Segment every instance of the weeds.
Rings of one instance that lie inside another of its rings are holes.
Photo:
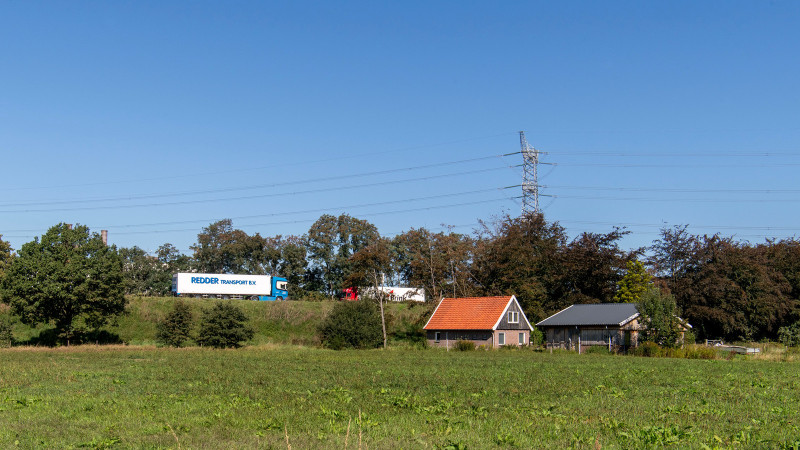
[[[507,447],[528,448],[702,448],[797,448],[800,431],[800,387],[794,363],[744,360],[649,359],[524,352],[466,352],[455,358],[444,352],[399,349],[392,351],[341,351],[273,346],[225,351],[195,348],[89,347],[0,351],[0,448],[18,447],[87,448],[125,447],[138,448],[481,448]],[[637,411],[622,416],[613,411]]]

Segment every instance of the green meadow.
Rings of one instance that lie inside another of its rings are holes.
[[[81,346],[54,348],[19,347],[0,350],[0,448],[417,448],[799,448],[800,438],[800,367],[797,363],[736,358],[731,360],[696,360],[510,350],[461,352],[410,348],[339,352],[304,346],[268,344],[233,350],[173,349],[144,346]]]

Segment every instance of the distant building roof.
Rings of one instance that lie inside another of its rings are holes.
[[[498,296],[490,297],[444,298],[437,307],[424,329],[429,330],[492,330],[498,323],[511,302],[516,300],[514,296]]]
[[[551,316],[536,324],[538,326],[601,326],[608,325],[621,326],[637,317],[639,313],[635,304],[631,303],[607,303],[605,304],[579,304],[573,305]]]

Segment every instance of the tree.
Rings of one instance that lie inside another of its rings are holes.
[[[291,235],[286,236],[278,235],[274,237],[264,238],[262,248],[258,258],[263,268],[263,273],[278,275],[286,278],[289,284],[298,288],[302,287],[305,275],[306,268],[308,264],[307,259],[307,252],[302,238]]]
[[[216,348],[236,348],[240,347],[242,342],[251,339],[255,333],[253,329],[248,323],[247,317],[242,310],[229,302],[219,302],[212,308],[204,311],[196,341],[203,346],[210,346]]]
[[[2,281],[3,277],[9,266],[14,256],[9,242],[2,240],[2,235],[0,235],[0,282]]]
[[[619,249],[619,240],[626,235],[627,231],[617,228],[607,233],[590,233],[584,232],[569,243],[560,255],[560,280],[555,297],[562,299],[559,308],[578,303],[604,303],[613,302],[617,287],[628,261],[634,259],[638,251],[627,252]]]
[[[320,326],[319,331],[321,340],[326,347],[338,350],[346,348],[366,349],[377,348],[381,345],[382,336],[381,329],[381,319],[375,304],[368,301],[354,301],[337,303]]]
[[[514,294],[517,298],[528,316],[535,319],[546,317],[560,306],[558,298],[561,274],[561,264],[560,255],[566,244],[567,238],[565,230],[557,222],[548,223],[542,214],[530,214],[515,218],[506,216],[494,222],[491,228],[486,225],[478,239],[473,270],[476,282],[486,294],[495,295]]]
[[[379,303],[383,341],[383,347],[387,348],[387,336],[384,306],[385,294],[381,287],[383,283],[383,279],[391,270],[391,265],[392,261],[390,251],[390,243],[387,239],[379,238],[378,240],[356,252],[352,257],[352,272],[345,280],[346,284],[352,286],[364,286],[371,285],[373,288],[370,292],[374,294]],[[366,297],[362,295],[363,300],[367,302]]]
[[[408,286],[423,287],[432,301],[438,301],[443,295],[450,295],[454,297],[473,295],[476,291],[471,270],[476,242],[468,236],[451,232],[433,233],[424,228],[410,230],[395,237],[392,242],[394,264],[398,275]]]
[[[679,344],[678,340],[680,335],[679,320],[677,314],[677,309],[675,298],[670,295],[663,294],[658,288],[651,286],[641,297],[637,306],[640,316],[640,323],[643,327],[639,337],[640,342],[653,342],[663,347],[674,347]]]
[[[105,324],[114,316],[123,312],[126,304],[122,271],[122,261],[115,247],[104,246],[99,233],[90,233],[86,226],[79,225],[74,227],[61,223],[49,229],[43,236],[23,245],[17,258],[13,260],[2,283],[3,298],[7,301],[23,323],[34,325],[40,323],[53,323],[61,340],[68,344],[76,329],[84,326],[96,329]]]
[[[194,326],[194,316],[189,305],[179,300],[174,303],[172,311],[158,324],[156,337],[158,341],[167,345],[175,347],[182,347],[185,343],[191,339],[191,332]]]
[[[161,265],[155,257],[149,255],[142,249],[137,246],[130,248],[122,248],[118,250],[123,262],[123,274],[125,281],[125,292],[128,294],[149,295],[164,294],[158,285],[160,268]]]
[[[161,266],[164,270],[164,273],[168,274],[171,283],[171,277],[173,273],[191,271],[193,267],[193,262],[190,257],[183,254],[176,247],[169,243],[165,243],[158,247],[156,251],[156,257]]]
[[[684,272],[675,278],[671,291],[675,293],[678,305],[701,338],[724,338],[729,340],[775,338],[780,327],[791,322],[798,307],[798,300],[791,297],[792,287],[783,274],[768,262],[768,252],[762,247],[754,247],[715,235],[699,239],[698,248]]]
[[[330,295],[335,295],[344,287],[343,282],[352,270],[350,258],[353,254],[377,240],[379,235],[376,227],[371,223],[343,214],[338,217],[326,214],[320,217],[310,228],[305,240],[308,251],[311,268],[308,281],[309,287],[316,288]]]
[[[194,251],[194,259],[198,270],[202,272],[244,274],[248,273],[263,274],[263,269],[259,262],[264,242],[260,235],[250,236],[242,230],[234,229],[231,219],[224,219],[213,223],[203,229],[198,235],[198,242],[190,248]]]
[[[617,292],[614,298],[615,302],[626,303],[638,303],[641,297],[652,285],[652,278],[641,262],[637,260],[627,261],[627,269],[626,273],[619,282]]]
[[[652,255],[648,260],[648,264],[652,267],[657,275],[667,279],[671,290],[673,289],[677,279],[691,269],[696,262],[696,255],[700,248],[700,241],[698,237],[687,232],[688,225],[678,225],[671,228],[663,227],[660,232],[661,236],[650,248]]]

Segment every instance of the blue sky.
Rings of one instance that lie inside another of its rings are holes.
[[[95,231],[108,228],[110,243],[152,251],[167,241],[187,253],[204,225],[229,217],[237,228],[267,236],[305,233],[320,214],[347,214],[373,222],[385,236],[420,227],[469,233],[479,221],[520,212],[521,155],[499,156],[519,151],[519,130],[542,153],[540,203],[548,220],[561,222],[571,235],[628,227],[627,249],[651,244],[663,225],[688,224],[695,234],[717,233],[752,242],[800,235],[798,170],[800,166],[800,3],[787,1],[629,2],[84,2],[5,2],[0,5],[0,126],[0,234],[16,249],[58,222],[83,223]]]

